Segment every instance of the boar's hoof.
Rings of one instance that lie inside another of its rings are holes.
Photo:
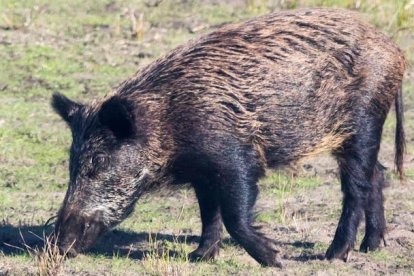
[[[283,268],[284,266],[282,262],[282,259],[278,253],[276,253],[273,258],[268,264],[264,264],[265,266],[269,266],[274,267]]]
[[[213,247],[208,249],[200,248],[199,248],[192,252],[188,255],[188,259],[193,262],[204,261],[214,260],[215,258],[218,254],[219,250],[219,246],[215,245]]]
[[[353,243],[347,242],[346,243],[342,245],[338,245],[334,243],[331,244],[327,251],[325,255],[326,260],[338,259],[342,260],[345,262],[347,262],[350,256],[350,252],[353,248],[354,247]]]
[[[275,242],[267,238],[263,238],[263,242],[257,249],[261,250],[260,254],[256,254],[259,252],[253,253],[255,252],[249,252],[253,258],[254,258],[263,266],[265,266],[283,268],[282,257],[281,259],[280,252]]]
[[[379,249],[380,248],[381,240],[384,241],[384,247],[386,244],[385,239],[382,237],[378,235],[376,236],[368,236],[370,237],[365,236],[360,246],[360,252],[368,253],[370,251],[374,251]]]

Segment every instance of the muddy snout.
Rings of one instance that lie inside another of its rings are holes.
[[[55,226],[55,235],[56,243],[59,248],[60,254],[70,257],[74,257],[79,253],[85,252],[93,246],[101,235],[105,232],[106,228],[101,219],[101,215],[98,213],[92,216],[83,216],[78,212],[65,213],[61,212]]]

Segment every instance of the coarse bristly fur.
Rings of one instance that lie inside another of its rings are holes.
[[[236,24],[227,25],[178,48],[144,68],[106,97],[89,105],[76,103],[59,94],[53,96],[52,105],[72,129],[73,137],[70,159],[70,184],[57,221],[56,229],[62,249],[75,242],[70,253],[75,254],[90,247],[100,235],[127,217],[140,195],[154,189],[180,183],[191,183],[197,195],[203,224],[200,245],[189,257],[194,260],[214,258],[218,252],[223,222],[230,235],[261,265],[282,266],[278,252],[273,243],[259,232],[253,225],[253,209],[258,192],[257,181],[264,173],[265,167],[276,168],[310,155],[328,151],[337,158],[340,169],[342,190],[344,194],[343,211],[332,243],[326,253],[328,259],[337,258],[346,260],[354,245],[357,229],[364,213],[366,221],[366,232],[360,249],[364,252],[377,249],[384,238],[385,226],[382,189],[384,185],[383,167],[377,160],[383,125],[391,104],[395,102],[397,118],[396,141],[396,164],[398,171],[402,176],[404,141],[401,84],[406,65],[403,54],[390,39],[362,21],[354,13],[344,10],[322,9],[306,9],[274,13]]]

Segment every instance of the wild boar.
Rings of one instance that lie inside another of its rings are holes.
[[[218,254],[223,222],[231,236],[259,263],[266,266],[283,266],[279,252],[272,242],[254,227],[253,210],[258,192],[257,182],[267,168],[278,168],[302,158],[328,151],[338,160],[343,195],[343,210],[333,241],[326,253],[326,259],[347,259],[348,253],[354,246],[358,226],[364,214],[366,222],[365,236],[360,247],[363,252],[377,249],[384,238],[386,224],[383,203],[383,167],[377,160],[384,121],[393,102],[396,109],[395,163],[398,171],[402,176],[404,145],[402,82],[406,64],[402,51],[387,37],[359,19],[353,12],[333,9],[303,9],[274,13],[236,24],[227,25],[177,48],[139,71],[107,96],[90,104],[77,103],[60,94],[53,95],[52,106],[71,128],[73,139],[70,151],[70,183],[56,225],[60,247],[64,250],[71,246],[71,254],[90,248],[101,235],[128,217],[140,196],[150,191],[182,183],[191,183],[198,199],[202,223],[202,232],[199,247],[189,255],[192,260],[212,259]]]

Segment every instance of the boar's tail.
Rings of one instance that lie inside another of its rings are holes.
[[[403,107],[402,88],[400,88],[395,99],[396,124],[395,141],[395,156],[394,160],[395,166],[399,176],[400,180],[404,180],[404,168],[403,170],[404,155],[406,147],[405,135],[403,123],[404,120]]]

